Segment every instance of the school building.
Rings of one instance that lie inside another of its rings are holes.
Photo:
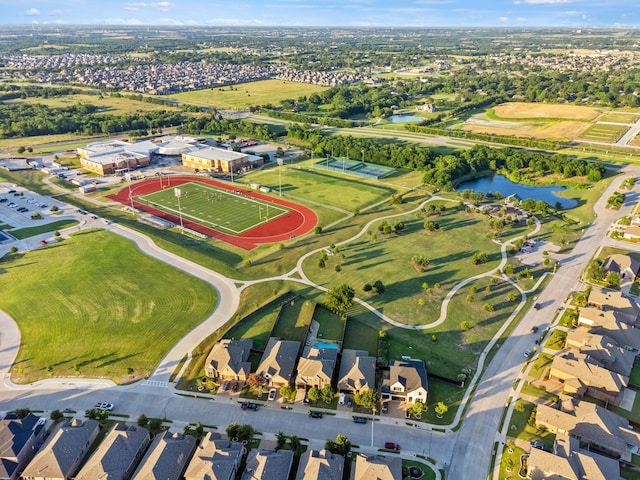
[[[205,147],[201,148],[196,148],[188,152],[182,153],[182,162],[183,166],[190,167],[199,171],[208,171],[222,173],[236,173],[254,168],[263,164],[264,160],[259,156],[212,147]]]

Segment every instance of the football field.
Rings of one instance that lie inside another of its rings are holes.
[[[175,187],[171,187],[148,194],[135,197],[135,201],[169,213],[176,216],[231,235],[239,235],[258,226],[288,213],[290,210],[285,207],[247,196],[240,191],[232,191],[221,189],[199,182],[188,182]]]

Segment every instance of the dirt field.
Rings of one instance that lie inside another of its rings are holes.
[[[538,118],[562,118],[580,120],[593,120],[599,116],[600,112],[595,108],[563,104],[561,105],[518,102],[511,102],[494,107],[495,115],[506,118],[520,118],[525,119],[529,118],[533,119]]]
[[[517,123],[510,126],[510,128],[506,127],[496,127],[489,124],[480,125],[478,124],[468,124],[464,125],[463,130],[481,133],[504,135],[527,138],[554,139],[573,139],[578,137],[583,131],[589,127],[588,123],[582,122],[560,121],[543,126],[523,125]]]

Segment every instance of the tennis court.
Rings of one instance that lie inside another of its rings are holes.
[[[317,161],[314,165],[317,168],[333,171],[365,178],[378,180],[395,172],[395,168],[366,162],[353,160],[342,157],[328,157],[326,160]]]
[[[220,189],[213,186],[199,182],[187,182],[175,187],[168,188],[144,195],[136,196],[135,201],[167,212],[184,220],[188,220],[232,235],[238,235],[286,214],[290,211],[288,208],[258,199],[246,196],[243,191]]]

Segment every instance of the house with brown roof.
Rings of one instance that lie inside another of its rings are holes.
[[[251,371],[251,363],[247,360],[254,342],[250,339],[242,339],[236,340],[224,339],[214,345],[205,363],[205,371],[207,376],[219,380],[228,380],[245,381]]]
[[[354,394],[364,389],[375,390],[376,368],[376,358],[369,355],[367,351],[360,350],[344,349],[342,353],[338,383],[337,386],[339,391]]]
[[[427,372],[423,361],[415,359],[408,359],[406,360],[395,360],[391,362],[389,372],[389,377],[383,379],[381,390],[381,398],[391,400],[400,400],[410,405],[418,401],[427,404],[428,387]]]
[[[35,452],[34,445],[42,439],[45,433],[44,425],[38,425],[39,417],[31,413],[23,418],[19,418],[14,414],[7,414],[0,422],[0,479],[16,480],[24,467],[33,457]]]
[[[636,324],[637,317],[632,317],[624,314],[616,310],[605,310],[594,307],[582,307],[579,309],[578,320],[578,325],[591,326],[616,323],[619,322],[623,322],[633,326],[637,325]]]
[[[588,355],[566,348],[554,356],[549,374],[549,380],[562,384],[564,393],[583,396],[588,394],[593,397],[610,403],[616,406],[620,404],[624,389],[628,383],[628,377],[609,370]]]
[[[240,480],[264,480],[287,479],[291,470],[293,459],[293,452],[288,450],[284,450],[252,449],[247,456],[246,467]]]
[[[351,476],[351,480],[403,480],[402,469],[402,459],[395,455],[383,456],[371,454],[360,453],[356,457],[354,464],[352,464]]]
[[[640,269],[640,263],[629,255],[619,254],[614,254],[607,257],[604,262],[603,267],[606,273],[613,272],[618,273],[622,279],[626,279],[633,282],[636,278]]]
[[[109,432],[76,476],[74,480],[93,480],[97,479],[120,480],[126,480],[130,478],[151,440],[151,433],[143,427],[118,423]]]
[[[196,445],[196,438],[190,435],[184,435],[180,433],[172,433],[167,430],[155,436],[150,446],[143,459],[131,480],[181,480],[184,472],[195,449]]]
[[[245,449],[241,443],[236,442],[232,442],[227,439],[222,439],[219,434],[208,432],[197,447],[184,475],[184,480],[234,480],[237,475]]]
[[[624,317],[616,314],[612,311],[604,312],[598,309],[591,307],[584,307],[580,309],[578,321],[579,328],[585,328],[588,332],[606,336],[623,348],[629,349],[636,352],[640,351],[640,329],[631,324],[626,322]]]
[[[636,225],[630,225],[632,226],[627,226],[623,231],[623,238],[632,241],[639,241],[640,239],[640,226]]]
[[[588,304],[596,307],[602,310],[612,310],[627,318],[627,322],[631,324],[636,324],[640,312],[636,302],[619,291],[595,287],[589,292]]]
[[[330,451],[324,449],[320,450],[308,450],[301,456],[297,473],[296,480],[342,480],[345,460],[343,456],[331,453]]]
[[[580,448],[578,440],[566,434],[558,434],[556,440],[553,453],[538,449],[532,448],[527,459],[527,479],[532,480],[562,479],[573,480],[622,480],[620,473],[620,466],[618,461]]]
[[[299,359],[297,373],[296,382],[297,388],[309,388],[316,387],[320,389],[326,385],[331,385],[337,358],[337,348],[323,348],[311,347],[304,356]]]
[[[300,350],[301,343],[296,341],[286,341],[275,337],[271,337],[268,342],[257,370],[257,374],[263,378],[268,386],[281,387],[290,383],[297,361]]]
[[[25,480],[67,480],[73,476],[91,445],[99,433],[99,423],[94,420],[86,420],[72,419],[74,420],[61,422],[56,426],[34,458],[23,471],[22,476]]]
[[[569,331],[566,338],[566,347],[577,351],[588,356],[596,361],[606,368],[611,371],[628,377],[634,364],[636,353],[618,345],[617,343],[605,335],[601,335],[591,332],[584,328],[577,328]]]
[[[630,429],[628,420],[602,407],[588,402],[583,401],[573,405],[573,411],[564,411],[541,404],[537,406],[536,417],[536,424],[555,434],[566,434],[578,440],[581,447],[595,453],[626,461],[631,461],[632,455],[637,453],[640,448],[640,433]]]

